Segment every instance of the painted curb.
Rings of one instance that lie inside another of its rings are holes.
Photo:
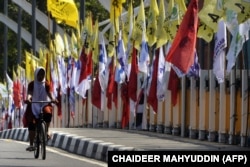
[[[113,143],[105,142],[101,140],[98,140],[82,136],[78,136],[74,134],[71,134],[58,131],[53,131],[52,134],[52,139],[48,141],[47,145],[53,147],[59,148],[63,150],[67,151],[71,153],[102,161],[107,162],[108,160],[108,151],[130,151],[139,150],[137,149],[132,147],[128,147],[121,145],[117,145]],[[28,142],[28,129],[26,128],[16,128],[14,129],[9,129],[1,131],[0,132],[0,138],[5,139],[11,139],[15,140]]]

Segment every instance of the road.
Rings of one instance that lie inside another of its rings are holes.
[[[47,166],[54,167],[70,167],[68,166],[80,167],[84,166],[85,167],[107,167],[107,163],[100,161],[95,160],[73,154],[71,154],[68,152],[63,151],[63,150],[52,147],[47,147],[47,153],[46,160],[42,160],[40,157],[37,159],[34,158],[33,152],[29,152],[25,151],[25,147],[26,148],[28,144],[27,142],[23,142],[7,139],[0,139],[0,167],[49,167]]]

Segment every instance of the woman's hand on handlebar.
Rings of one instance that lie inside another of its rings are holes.
[[[28,99],[24,100],[24,103],[27,104],[31,104],[31,99]]]
[[[58,104],[59,103],[57,99],[52,99],[51,102],[55,104]]]

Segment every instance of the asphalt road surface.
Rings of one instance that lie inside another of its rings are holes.
[[[78,167],[107,167],[107,163],[84,157],[73,154],[71,154],[60,149],[59,149],[52,147],[47,147],[46,158],[45,160],[42,160],[41,156],[37,159],[34,158],[34,153],[32,152],[28,152],[25,150],[28,145],[28,143],[26,142],[22,142],[13,140],[5,139],[0,139],[0,167],[54,167],[71,167],[69,166]]]

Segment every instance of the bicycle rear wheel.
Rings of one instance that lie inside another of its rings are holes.
[[[38,131],[36,130],[35,140],[34,145],[35,145],[34,156],[36,159],[39,157],[40,148],[40,144],[39,135]]]
[[[45,122],[41,122],[43,123],[40,125],[42,125],[40,133],[41,148],[42,159],[45,160],[46,158],[46,123]]]

